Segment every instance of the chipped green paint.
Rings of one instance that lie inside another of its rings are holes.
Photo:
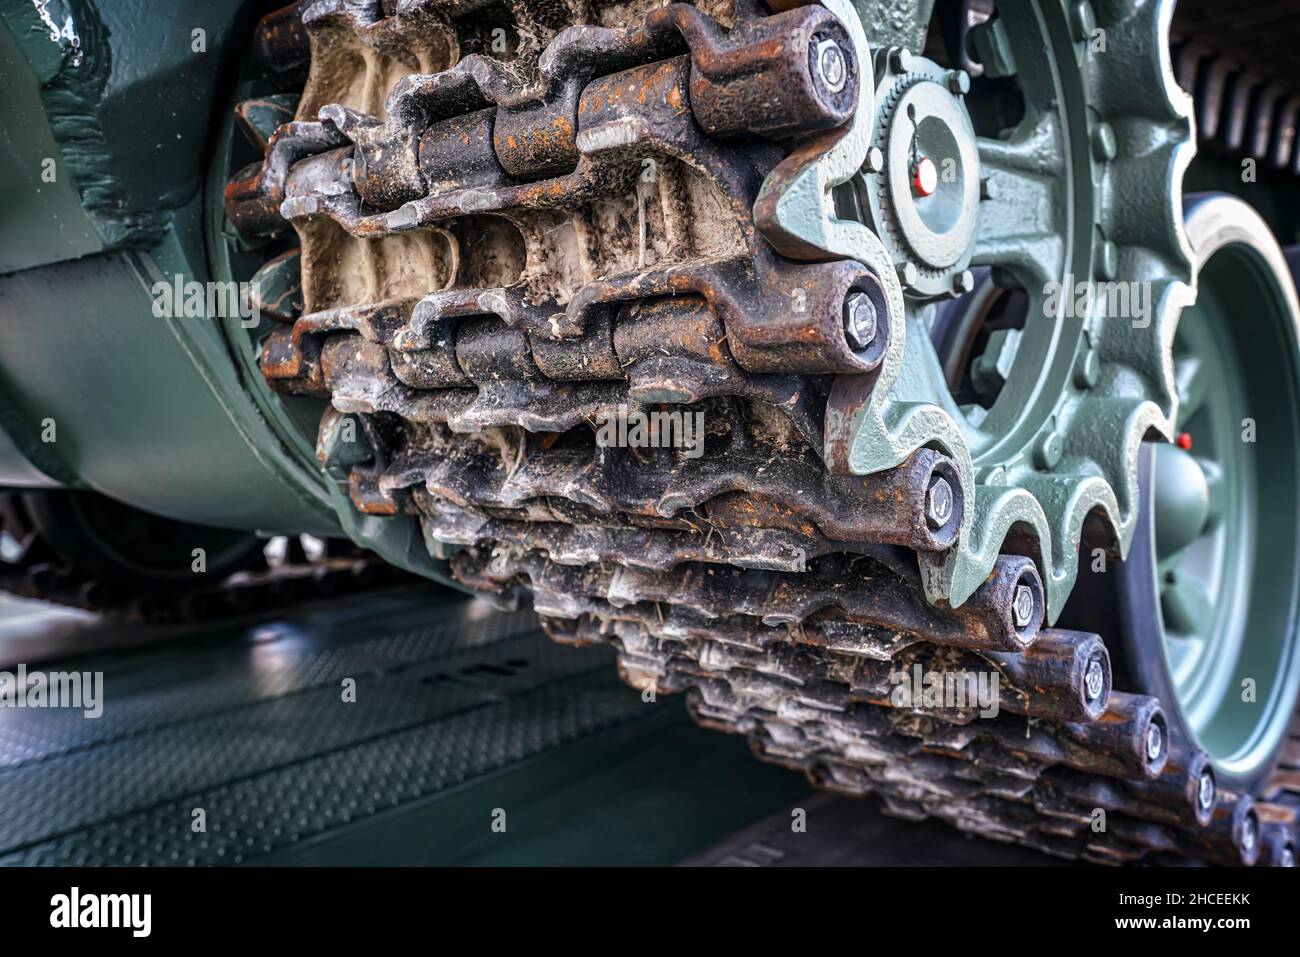
[[[127,0],[109,4],[82,0],[0,0],[0,84],[6,91],[6,106],[0,113],[0,132],[10,149],[0,163],[6,182],[19,185],[5,194],[19,199],[0,228],[0,274],[106,251],[147,248],[159,242],[171,224],[171,214],[198,196],[224,51],[232,37],[246,35],[254,2],[211,3],[206,0],[171,0],[164,4]],[[48,160],[54,160],[54,182],[48,182]],[[54,37],[51,23],[66,35]]]

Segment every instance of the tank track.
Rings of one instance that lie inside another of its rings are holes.
[[[358,416],[371,445],[365,461],[344,464],[353,505],[364,515],[418,522],[429,547],[463,586],[508,600],[527,592],[554,640],[613,643],[624,679],[648,696],[681,691],[700,724],[747,736],[758,757],[804,771],[816,785],[855,795],[875,794],[899,817],[939,816],[962,829],[1069,857],[1116,864],[1181,856],[1229,864],[1281,863],[1294,855],[1299,790],[1274,789],[1267,802],[1216,790],[1206,756],[1169,740],[1159,701],[1110,689],[1110,661],[1099,635],[1040,628],[1046,599],[1032,552],[1001,554],[984,584],[960,607],[925,601],[924,568],[953,544],[964,506],[956,463],[926,447],[895,469],[861,477],[828,471],[823,440],[832,380],[878,369],[890,330],[861,352],[846,347],[842,303],[870,279],[857,261],[798,263],[776,254],[757,235],[751,211],[763,180],[797,142],[839,125],[855,106],[808,79],[807,51],[836,28],[821,6],[780,4],[776,15],[746,0],[689,5],[617,0],[502,3],[491,14],[513,20],[521,41],[506,61],[460,53],[485,47],[496,23],[478,0],[299,3],[263,21],[257,45],[265,65],[312,63],[297,116],[268,139],[265,159],[228,185],[227,217],[245,238],[300,237],[304,312],[263,343],[262,371],[280,392],[328,398],[319,447],[331,466],[341,421]],[[665,447],[608,447],[597,440],[596,421],[654,413],[703,414],[703,456]],[[996,717],[898,692],[917,673],[998,678]],[[958,499],[946,510],[933,504],[940,482]]]
[[[314,560],[302,554],[291,554],[274,567],[262,562],[214,581],[207,579],[195,586],[157,588],[127,587],[103,579],[92,570],[59,553],[24,516],[19,493],[0,493],[0,523],[21,551],[0,563],[0,591],[120,618],[125,621],[155,623],[196,621],[251,613],[292,603],[370,589],[412,577],[370,554],[354,548],[339,549]]]

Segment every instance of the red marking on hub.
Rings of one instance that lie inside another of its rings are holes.
[[[1190,433],[1184,431],[1179,434],[1176,439],[1176,445],[1181,449],[1185,451],[1190,451],[1193,445],[1193,441]]]
[[[920,196],[925,197],[934,193],[938,184],[938,172],[934,163],[929,157],[922,157],[914,167],[912,183],[915,192]]]

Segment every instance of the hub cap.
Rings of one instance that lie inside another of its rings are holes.
[[[1223,195],[1188,198],[1187,233],[1198,255],[1198,301],[1183,312],[1174,342],[1173,362],[1178,391],[1178,444],[1152,448],[1147,489],[1152,517],[1123,572],[1123,618],[1133,623],[1128,645],[1143,692],[1160,695],[1186,737],[1208,752],[1231,786],[1253,786],[1269,770],[1295,710],[1300,674],[1298,606],[1300,567],[1295,545],[1300,528],[1300,357],[1297,347],[1298,314],[1294,289],[1279,248],[1263,222],[1246,204]]]

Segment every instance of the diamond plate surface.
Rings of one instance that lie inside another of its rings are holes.
[[[161,649],[48,666],[85,671],[112,661],[105,679],[104,717],[90,721],[69,710],[7,710],[0,721],[0,864],[238,864],[464,783],[564,743],[647,713],[642,701],[608,676],[612,653],[601,646],[576,651],[555,646],[538,631],[532,614],[488,612],[479,605],[458,603],[449,611],[410,610],[388,621],[348,621],[346,610],[322,620],[292,620]],[[356,678],[356,703],[342,701],[341,680]],[[206,811],[207,832],[192,832],[193,809]]]

